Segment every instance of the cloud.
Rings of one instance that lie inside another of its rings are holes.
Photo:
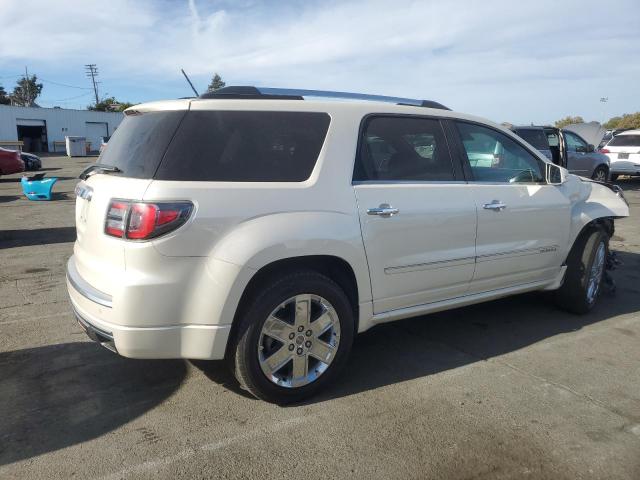
[[[154,82],[156,88],[185,68],[202,86],[216,70],[230,83],[362,91],[392,95],[434,98],[462,110],[488,115],[497,120],[525,121],[549,118],[551,112],[600,114],[599,96],[610,96],[610,107],[633,101],[638,110],[640,61],[638,24],[640,5],[634,0],[615,0],[607,3],[572,0],[561,2],[546,0],[534,2],[492,1],[381,1],[377,0],[268,2],[187,0],[181,1],[70,0],[52,3],[44,0],[11,0],[0,12],[0,69],[29,62],[51,72],[61,72],[70,64],[98,63],[105,80],[145,78]],[[25,11],[42,14],[25,15]]]

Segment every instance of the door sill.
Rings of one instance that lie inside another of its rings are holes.
[[[446,300],[393,310],[372,315],[370,326],[388,322],[422,315],[470,305],[525,292],[544,289],[555,283],[555,279],[549,280],[521,284],[505,288],[474,294],[461,296]]]

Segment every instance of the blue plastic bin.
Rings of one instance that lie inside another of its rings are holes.
[[[32,177],[22,177],[21,181],[23,192],[29,200],[51,200],[52,189],[58,178],[56,177],[43,178],[45,174],[39,174]]]

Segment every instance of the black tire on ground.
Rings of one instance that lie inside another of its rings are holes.
[[[612,182],[617,180],[619,176],[618,174],[611,174],[610,177],[610,181]]]
[[[354,310],[346,294],[336,283],[326,276],[311,270],[302,270],[286,274],[270,282],[265,282],[264,287],[251,301],[249,306],[240,317],[235,341],[230,350],[230,363],[240,386],[258,398],[267,401],[280,404],[296,402],[313,395],[335,379],[344,366],[351,349],[355,332]],[[266,377],[260,366],[258,352],[261,331],[268,316],[284,301],[299,294],[311,294],[321,296],[332,305],[339,318],[340,330],[340,338],[337,350],[328,368],[311,383],[298,387],[284,387],[276,384]]]
[[[592,175],[592,179],[596,180],[601,179],[600,181],[608,181],[608,170],[606,166],[600,165],[594,171]]]
[[[556,293],[556,303],[563,309],[572,313],[581,314],[589,312],[595,305],[602,288],[602,279],[606,265],[609,237],[602,229],[593,227],[583,232],[575,242],[567,259],[567,269],[563,285]],[[588,296],[589,280],[598,250],[602,243],[604,247],[604,265],[600,274],[599,283],[595,295]]]

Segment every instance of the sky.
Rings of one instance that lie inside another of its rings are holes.
[[[45,107],[84,108],[94,100],[92,86],[83,69],[86,63],[98,64],[99,94],[135,103],[193,95],[179,69],[184,68],[201,94],[215,71],[229,84],[348,91],[435,100],[459,111],[510,123],[549,123],[567,115],[581,115],[584,119],[602,121],[616,115],[640,111],[640,0],[471,1],[329,0],[260,1],[256,0],[0,0],[0,83],[10,92],[26,66],[45,85],[38,103]]]

